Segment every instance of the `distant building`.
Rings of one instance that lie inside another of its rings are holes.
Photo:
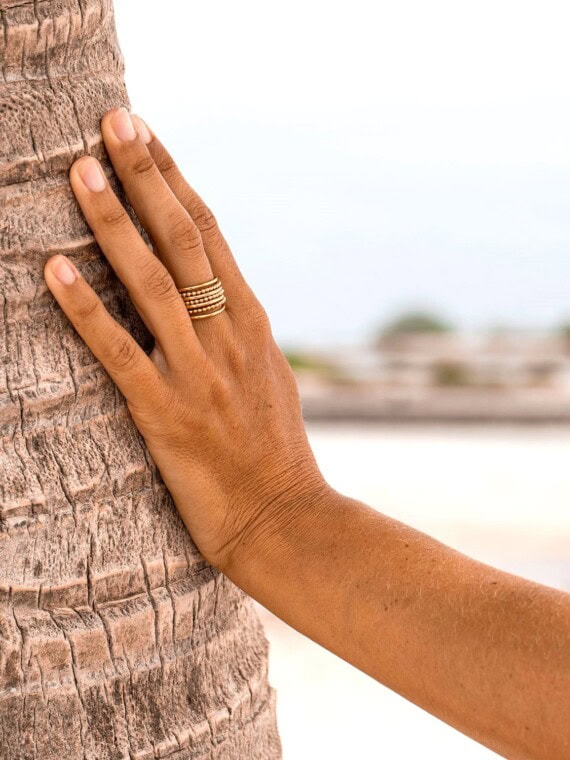
[[[570,389],[570,355],[565,337],[542,334],[512,332],[497,334],[425,333],[393,336],[377,348],[362,346],[317,352],[321,361],[336,369],[335,378],[394,387],[427,387],[432,386],[501,388],[546,387]]]

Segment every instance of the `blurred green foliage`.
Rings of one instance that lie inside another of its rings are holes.
[[[447,333],[453,331],[453,326],[448,322],[436,314],[426,311],[412,311],[403,314],[397,317],[386,325],[382,331],[382,335],[389,337],[403,335],[426,333]]]
[[[456,362],[447,362],[441,361],[433,364],[433,376],[434,384],[438,386],[451,387],[463,387],[469,385],[471,381],[468,370],[463,364]]]
[[[293,370],[317,370],[321,371],[330,369],[330,364],[308,354],[296,351],[283,351],[286,358]]]
[[[285,350],[284,354],[292,369],[296,372],[312,372],[317,373],[320,377],[336,384],[347,384],[351,385],[357,382],[341,368],[330,362],[325,361],[308,353],[297,351]]]

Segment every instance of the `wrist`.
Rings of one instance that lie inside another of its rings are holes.
[[[248,497],[250,516],[234,533],[231,539],[218,554],[215,564],[228,578],[243,588],[247,585],[246,591],[255,597],[251,582],[257,573],[263,572],[266,563],[273,563],[293,551],[301,536],[305,538],[317,527],[321,510],[327,502],[327,495],[333,490],[316,467],[306,472],[295,466],[287,477],[285,473],[271,479],[270,489],[265,492],[259,489]],[[240,510],[233,508],[232,514],[239,514]]]

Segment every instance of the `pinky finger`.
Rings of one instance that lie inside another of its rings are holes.
[[[74,266],[65,256],[59,254],[50,258],[45,264],[44,274],[47,285],[76,330],[116,384],[129,403],[135,403],[139,406],[147,402],[149,389],[156,387],[161,379],[160,371],[126,329],[117,323],[109,313],[100,299]]]

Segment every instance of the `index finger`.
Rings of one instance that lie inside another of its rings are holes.
[[[110,314],[99,297],[67,257],[58,254],[49,258],[44,267],[44,276],[47,285],[72,324],[94,355],[100,362],[128,401],[140,405],[143,395],[148,396],[162,380],[160,371],[131,335]]]

